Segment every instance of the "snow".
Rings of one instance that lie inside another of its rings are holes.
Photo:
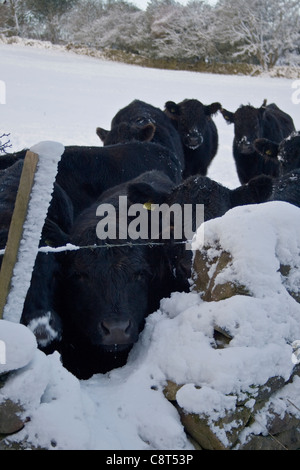
[[[288,379],[295,362],[295,341],[300,340],[300,306],[288,293],[286,288],[299,289],[300,241],[300,209],[283,202],[273,202],[260,205],[234,208],[221,218],[204,223],[194,241],[195,248],[214,244],[209,254],[216,255],[220,246],[232,254],[232,262],[220,276],[219,281],[240,279],[253,296],[237,296],[218,302],[204,302],[196,292],[173,294],[170,299],[163,299],[159,310],[148,317],[146,325],[125,366],[105,374],[98,374],[86,381],[80,381],[62,367],[58,353],[47,356],[36,349],[34,337],[29,329],[6,320],[0,321],[0,340],[6,344],[8,352],[13,351],[13,364],[9,352],[7,364],[0,363],[0,371],[21,368],[12,374],[0,392],[0,400],[10,397],[22,402],[30,419],[14,439],[26,439],[33,445],[59,450],[192,450],[174,406],[164,397],[163,389],[168,379],[184,386],[177,393],[178,403],[187,411],[221,417],[235,407],[237,397],[242,398],[257,385],[264,384],[271,377],[278,375]],[[0,107],[5,125],[3,132],[10,132],[13,150],[35,146],[36,142],[52,141],[67,145],[101,145],[95,131],[97,126],[109,128],[111,119],[120,108],[137,98],[162,108],[167,100],[180,101],[185,98],[196,98],[206,104],[219,100],[226,109],[233,111],[241,104],[261,105],[265,98],[281,107],[293,117],[296,127],[300,128],[299,108],[292,102],[292,81],[284,79],[225,76],[148,69],[106,62],[69,53],[18,46],[0,45],[1,63],[1,78],[6,84],[6,104]],[[220,137],[219,151],[209,171],[209,176],[232,189],[239,185],[231,153],[233,130],[219,114],[215,119]],[[300,409],[300,380],[297,378],[272,397],[273,408],[282,414],[287,409],[300,419],[300,413],[291,402]],[[216,349],[213,333],[215,325],[226,329],[233,337],[227,348]],[[264,432],[268,411],[262,408],[259,419],[251,429],[254,433]],[[284,279],[278,270],[281,264],[292,266],[289,275]]]
[[[1,340],[0,353],[0,374],[5,373],[11,370],[15,370],[23,367],[29,364],[33,359],[36,353],[36,342],[35,338],[29,330],[23,325],[10,322],[4,320],[0,320],[0,336]]]

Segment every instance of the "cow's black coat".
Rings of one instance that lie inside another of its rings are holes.
[[[104,147],[92,147],[70,146],[66,147],[64,152],[58,165],[58,171],[56,180],[60,186],[64,189],[71,199],[74,207],[74,213],[76,217],[83,209],[88,207],[106,190],[114,186],[130,180],[147,171],[154,169],[162,171],[176,183],[182,180],[181,166],[173,152],[162,146],[151,142],[132,142],[127,144],[121,144]]]
[[[160,109],[152,105],[140,100],[135,100],[117,112],[111,122],[111,130],[123,123],[143,127],[150,123],[152,123],[155,127],[155,132],[151,141],[159,144],[173,152],[176,156],[181,165],[183,172],[185,163],[183,147],[178,133],[164,112]]]
[[[122,122],[116,125],[110,130],[106,130],[102,128],[98,127],[96,130],[96,132],[102,142],[104,146],[117,144],[120,143],[126,143],[134,141],[147,142],[151,141],[154,137],[156,129],[156,125],[151,122],[144,125],[133,123]]]
[[[270,198],[271,201],[284,201],[294,205],[300,208],[300,168],[284,174],[274,180],[273,185],[273,190],[272,194]]]
[[[114,186],[130,180],[145,172],[155,169],[163,172],[176,183],[182,182],[182,166],[174,152],[157,143],[136,141],[125,144],[110,145],[103,147],[79,146],[66,146],[58,166],[56,181],[71,199],[75,217],[83,210],[90,206],[105,191]],[[16,161],[16,157],[12,154],[6,156],[6,166],[13,165]],[[18,158],[22,159],[25,155],[26,151],[19,153]]]
[[[196,174],[206,175],[208,168],[217,152],[218,146],[218,131],[212,117],[221,107],[221,103],[213,103],[209,105],[204,105],[199,101],[195,99],[187,99],[177,104],[172,101],[168,101],[165,105],[165,112],[180,135],[183,146],[185,159],[185,163],[184,178]]]
[[[123,240],[118,237],[118,227],[120,226],[119,197],[128,195],[128,182],[106,191],[99,200],[81,213],[77,218],[72,228],[69,239],[70,243],[83,248],[66,253],[62,262],[62,276],[59,295],[60,303],[59,311],[61,316],[63,328],[61,351],[63,365],[78,377],[84,379],[98,372],[104,372],[124,364],[131,349],[144,325],[146,316],[158,308],[160,299],[169,295],[174,290],[187,290],[188,286],[187,278],[181,285],[177,280],[170,262],[162,246],[152,245],[148,237],[132,241],[127,234]],[[96,231],[97,225],[104,217],[96,215],[97,208],[102,204],[107,204],[116,209],[117,238],[99,239]],[[154,190],[166,195],[175,184],[162,173],[155,171],[143,174],[134,181],[141,187],[149,184]],[[128,216],[128,224],[135,217]],[[148,210],[144,209],[147,218],[149,217]],[[140,199],[141,204],[149,201]],[[130,198],[127,205],[131,205]]]
[[[276,177],[279,175],[279,164],[277,159],[264,157],[256,151],[254,144],[255,140],[261,138],[265,138],[278,143],[295,130],[293,119],[274,104],[266,105],[265,101],[259,109],[249,105],[242,106],[233,113],[223,109],[221,111],[225,119],[229,124],[234,123],[233,155],[239,179],[242,184],[246,183],[257,175],[264,174]]]
[[[264,156],[270,158],[277,160],[279,165],[279,169],[280,175],[291,171],[297,168],[300,168],[300,131],[296,131],[291,133],[288,137],[284,139],[279,143],[266,139],[257,139],[254,143],[256,150]]]

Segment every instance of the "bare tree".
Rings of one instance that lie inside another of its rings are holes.
[[[0,136],[0,153],[6,153],[6,149],[11,148],[12,146],[9,139],[8,138],[10,134],[5,134],[5,133],[1,135]]]

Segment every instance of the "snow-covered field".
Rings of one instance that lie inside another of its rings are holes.
[[[217,303],[204,303],[196,293],[178,294],[163,300],[159,311],[150,316],[145,329],[133,350],[126,366],[105,375],[96,375],[87,381],[79,381],[61,367],[58,353],[48,357],[32,348],[31,340],[26,337],[21,348],[16,346],[15,329],[0,324],[0,337],[11,344],[13,352],[24,348],[33,358],[28,367],[11,380],[0,392],[14,398],[21,396],[31,420],[19,434],[34,444],[54,449],[118,449],[123,450],[192,449],[175,408],[163,397],[162,388],[167,379],[186,384],[178,394],[178,403],[189,411],[225,414],[235,404],[228,394],[246,392],[253,383],[262,384],[275,375],[289,376],[293,366],[291,342],[300,338],[300,307],[287,293],[282,285],[278,271],[279,263],[300,266],[300,224],[299,209],[284,203],[269,203],[256,207],[235,209],[219,220],[209,222],[205,228],[206,241],[219,240],[222,246],[236,254],[238,259],[233,269],[253,293],[253,297],[239,296]],[[264,99],[275,103],[293,117],[296,128],[300,129],[299,105],[292,103],[292,80],[201,74],[188,72],[156,70],[112,63],[68,53],[18,46],[0,45],[1,68],[0,79],[6,83],[6,104],[0,104],[1,125],[0,132],[8,132],[15,151],[45,140],[64,144],[101,145],[95,131],[97,126],[109,128],[111,120],[118,110],[137,98],[162,108],[167,100],[178,102],[185,98],[195,98],[206,104],[219,100],[226,109],[233,111],[241,104],[261,105]],[[231,188],[239,185],[231,153],[233,130],[219,114],[215,119],[219,132],[219,151],[209,171],[210,177]],[[214,323],[232,328],[235,337],[230,347],[220,350],[212,348]],[[300,409],[300,380],[295,380],[276,401],[287,410],[291,405],[284,398],[285,393]],[[300,283],[297,268],[290,282]],[[264,413],[260,416],[262,427],[256,432],[263,432]]]

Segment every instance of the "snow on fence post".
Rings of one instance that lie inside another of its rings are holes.
[[[0,318],[18,323],[21,318],[25,298],[30,285],[32,273],[39,246],[40,237],[51,199],[59,161],[64,151],[64,145],[54,142],[41,142],[30,149],[27,153],[25,159],[18,192],[9,232],[7,244],[4,255],[0,275]]]
[[[2,317],[10,287],[11,279],[13,274],[13,270],[17,260],[18,252],[21,239],[23,232],[23,225],[25,221],[28,206],[31,192],[34,180],[34,176],[38,161],[38,155],[32,152],[28,151],[25,158],[16,199],[15,208],[12,216],[7,243],[3,259],[0,274],[0,318]]]

